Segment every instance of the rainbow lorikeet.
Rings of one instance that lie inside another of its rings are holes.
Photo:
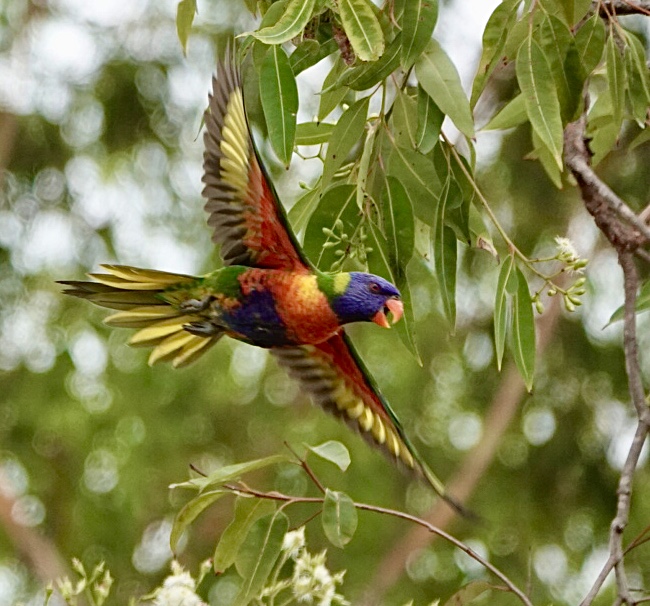
[[[403,307],[397,287],[378,276],[359,272],[327,274],[319,271],[304,257],[255,148],[247,121],[239,70],[230,52],[224,61],[219,62],[205,117],[204,195],[214,242],[220,245],[224,267],[202,277],[197,277],[116,265],[102,265],[108,273],[92,274],[93,282],[67,281],[66,293],[118,311],[104,320],[109,325],[139,329],[130,340],[131,345],[154,347],[148,362],[171,361],[174,367],[185,366],[200,356],[225,335],[270,350],[317,403],[356,427],[361,433],[395,460],[424,477],[437,493],[458,510],[462,508],[446,494],[444,486],[418,455],[345,334],[344,324],[368,320],[389,328],[388,314],[394,323],[401,318]]]

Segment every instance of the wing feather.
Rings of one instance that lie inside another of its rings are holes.
[[[221,246],[221,256],[226,265],[238,264],[264,268],[284,269],[303,272],[308,271],[310,267],[289,227],[286,216],[255,149],[246,116],[240,75],[234,55],[234,50],[227,50],[225,59],[217,64],[217,75],[213,80],[213,90],[205,116],[204,188],[203,194],[207,201],[205,208],[209,215],[208,223],[213,229],[213,241]]]
[[[444,485],[424,462],[406,436],[395,414],[356,353],[346,334],[342,331],[325,342],[318,345],[307,345],[271,350],[279,361],[312,397],[316,403],[345,421],[360,431],[364,438],[376,445],[393,460],[424,478],[438,494],[458,511],[467,515],[467,511],[446,492]]]

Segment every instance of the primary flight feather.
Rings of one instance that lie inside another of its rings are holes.
[[[401,318],[403,308],[398,289],[380,276],[359,272],[328,274],[319,271],[304,257],[254,145],[246,116],[240,74],[231,51],[219,62],[205,117],[204,190],[208,220],[225,266],[205,276],[198,277],[117,265],[102,265],[106,273],[91,274],[92,282],[68,281],[65,293],[87,299],[98,305],[118,310],[104,321],[110,325],[139,329],[130,340],[131,345],[153,347],[148,363],[171,361],[174,367],[187,366],[225,335],[270,350],[317,403],[351,424],[389,456],[425,478],[435,491],[460,512],[461,506],[447,495],[443,485],[418,455],[345,334],[344,324],[368,320],[386,328]]]

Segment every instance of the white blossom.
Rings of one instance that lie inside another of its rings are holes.
[[[195,592],[196,588],[196,582],[188,572],[186,572],[178,562],[172,561],[172,574],[165,579],[162,586],[154,593],[153,602],[156,606],[207,606]]]

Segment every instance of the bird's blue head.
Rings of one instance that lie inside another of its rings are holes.
[[[331,300],[331,307],[342,324],[360,321],[372,321],[385,328],[390,327],[387,317],[388,312],[392,313],[392,323],[398,322],[403,313],[403,305],[400,299],[400,292],[395,286],[386,280],[376,275],[359,272],[351,272],[338,275],[334,277],[334,295]]]

